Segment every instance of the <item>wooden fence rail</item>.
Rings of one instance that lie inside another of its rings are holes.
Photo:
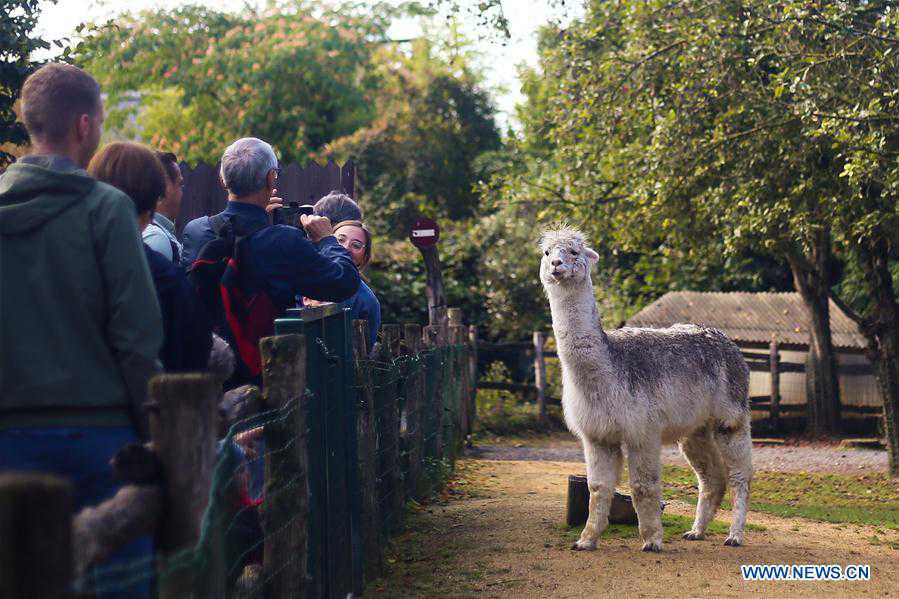
[[[0,596],[64,596],[78,577],[135,538],[157,530],[157,584],[159,597],[344,597],[363,593],[365,582],[381,574],[386,535],[398,528],[407,500],[429,496],[471,429],[474,386],[468,328],[457,325],[443,344],[416,325],[384,325],[376,348],[367,347],[367,322],[349,322],[348,310],[328,306],[292,311],[276,324],[276,336],[260,341],[265,389],[260,413],[234,424],[225,439],[217,442],[218,381],[205,374],[165,375],[152,380],[149,391],[152,443],[125,447],[113,462],[128,483],[112,498],[72,516],[70,484],[40,475],[0,475]],[[239,514],[228,510],[239,504],[233,476],[227,476],[227,442],[240,431],[250,434],[259,429],[265,444],[265,491],[259,511],[261,530],[261,572],[244,571],[228,540]],[[136,565],[132,578],[153,576]]]
[[[499,381],[479,380],[477,384],[479,389],[508,391],[521,394],[523,398],[537,402],[541,419],[545,419],[545,404],[561,404],[559,399],[546,396],[546,373],[545,358],[558,358],[558,353],[544,348],[547,337],[543,332],[534,331],[532,343],[520,342],[496,343],[478,339],[476,343],[476,350],[482,355],[533,355],[534,375],[534,384]],[[781,404],[780,373],[805,373],[805,363],[785,362],[781,358],[778,342],[772,342],[767,351],[743,349],[742,354],[751,372],[765,372],[770,374],[771,395],[750,398],[750,406],[753,411],[767,412],[772,426],[777,430],[781,413],[805,413],[806,404]],[[874,375],[872,366],[868,364],[840,364],[838,368],[838,374],[848,376]],[[860,406],[843,404],[840,411],[848,414],[871,415],[882,415],[882,408],[878,406]]]

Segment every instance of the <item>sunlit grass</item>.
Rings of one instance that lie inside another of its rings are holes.
[[[884,474],[872,473],[856,476],[820,473],[759,471],[754,475],[750,501],[750,509],[783,517],[800,517],[826,522],[878,526],[899,531],[899,485]],[[690,469],[676,466],[664,466],[663,471],[663,498],[686,501],[695,504],[697,500],[697,491],[695,475]],[[725,509],[730,509],[731,505],[729,495],[722,504]]]

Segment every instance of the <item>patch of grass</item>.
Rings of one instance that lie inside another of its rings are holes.
[[[664,541],[669,542],[680,538],[682,534],[690,530],[693,522],[691,517],[663,513],[662,518]],[[601,536],[601,540],[618,539],[636,539],[640,537],[637,525],[616,524],[610,524]],[[570,528],[561,524],[559,528],[562,535],[564,544],[569,545],[579,539],[582,527],[576,527]],[[708,525],[707,535],[712,536],[719,535],[726,536],[730,526],[723,522],[715,520]],[[765,531],[764,527],[747,523],[746,531]]]
[[[752,485],[750,509],[784,517],[799,517],[839,524],[843,523],[876,526],[899,531],[899,510],[894,506],[899,505],[899,486],[884,474],[870,473],[858,476],[816,473],[798,473],[762,471],[755,474]],[[690,469],[674,466],[665,466],[663,470],[663,494],[665,498],[680,500],[695,504],[697,500],[697,490],[695,476]],[[731,508],[729,493],[722,505],[726,510]]]
[[[866,539],[870,544],[876,546],[885,545],[895,550],[899,550],[899,540],[894,540],[882,539],[876,535],[872,535]]]

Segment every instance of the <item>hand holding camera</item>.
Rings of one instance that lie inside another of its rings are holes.
[[[305,230],[310,241],[316,243],[325,237],[333,235],[333,230],[330,221],[327,217],[312,215],[300,214],[300,223]]]
[[[266,212],[272,215],[273,224],[283,224],[295,227],[305,234],[314,244],[327,236],[334,235],[329,218],[313,215],[313,205],[300,205],[296,202],[285,203],[283,199],[274,194],[278,191],[273,189],[273,194],[266,208]]]

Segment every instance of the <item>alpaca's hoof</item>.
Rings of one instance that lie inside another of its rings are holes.
[[[703,540],[705,534],[693,531],[688,531],[682,535],[684,539],[692,541]]]
[[[660,552],[662,549],[660,542],[655,542],[651,541],[651,542],[645,542],[642,548],[642,551],[647,552]]]
[[[571,550],[580,551],[592,551],[596,549],[596,541],[589,541],[579,540],[571,546]]]
[[[741,537],[732,535],[727,537],[725,541],[724,545],[727,546],[737,547],[742,545],[743,541]]]

